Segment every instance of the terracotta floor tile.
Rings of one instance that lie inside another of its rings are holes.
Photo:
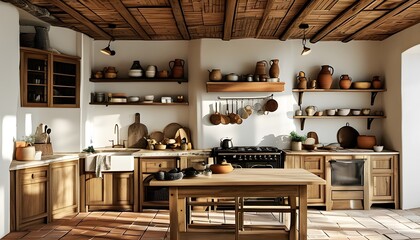
[[[23,231],[25,232],[11,232],[4,237],[2,238],[5,239],[17,239],[21,238],[29,233],[28,231]]]

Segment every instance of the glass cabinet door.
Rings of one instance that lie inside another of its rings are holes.
[[[60,59],[54,58],[53,67],[53,105],[67,104],[74,105],[78,104],[78,67],[77,62],[75,62],[70,59]]]
[[[23,79],[26,90],[23,94],[25,94],[25,99],[24,103],[37,106],[43,106],[48,104],[48,68],[48,55],[37,55],[27,54],[24,59],[27,69]]]

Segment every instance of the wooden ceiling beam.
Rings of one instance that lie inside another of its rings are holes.
[[[325,26],[313,36],[310,40],[311,43],[315,43],[319,41],[324,38],[328,34],[333,31],[345,22],[352,18],[358,14],[364,9],[375,1],[376,0],[359,0],[361,1],[357,1],[351,6],[345,10],[337,17],[332,21]]]
[[[391,11],[379,18],[369,24],[363,28],[357,31],[351,35],[345,38],[342,42],[348,42],[354,39],[368,31],[377,27],[392,17],[408,8],[418,2],[418,0],[407,0],[409,1],[405,1],[397,7]]]
[[[274,4],[275,0],[268,0],[266,4],[266,5],[263,16],[258,26],[257,31],[255,38],[259,38],[260,35],[263,29],[265,24],[267,21],[269,17],[269,15]]]
[[[140,37],[145,40],[149,40],[151,39],[150,37],[141,26],[139,23],[133,16],[121,1],[122,0],[109,0],[109,1],[117,11],[127,22]]]
[[[318,0],[308,0],[306,5],[305,3],[302,10],[299,12],[288,26],[285,31],[281,34],[279,39],[283,41],[287,40],[293,33],[296,29],[299,29],[299,26],[305,19],[315,8],[317,4],[316,3],[320,1]]]
[[[231,40],[232,34],[233,25],[236,9],[237,4],[237,0],[226,0],[225,9],[225,18],[224,25],[223,40],[227,41]]]
[[[171,3],[172,10],[178,29],[180,32],[184,40],[190,40],[191,38],[189,34],[188,29],[186,25],[184,17],[183,12],[180,5],[179,0],[170,0],[170,5]]]
[[[4,0],[2,1],[10,3],[13,5],[27,12],[40,19],[52,24],[60,26],[64,24],[59,20],[50,14],[50,13],[47,9],[39,7],[26,0]]]
[[[70,15],[84,25],[93,31],[97,34],[103,37],[103,38],[110,39],[113,37],[93,23],[88,19],[75,10],[71,7],[64,3],[63,1],[59,0],[52,0],[49,2],[54,5]]]

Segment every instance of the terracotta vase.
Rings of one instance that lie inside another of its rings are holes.
[[[264,60],[262,61],[257,62],[255,71],[254,75],[265,75],[266,73],[266,67],[268,64],[266,63],[268,62]]]
[[[269,76],[272,78],[278,78],[279,76],[280,69],[279,66],[279,61],[278,59],[274,59],[270,61],[271,66],[269,70]]]
[[[321,68],[321,71],[319,72],[317,81],[319,88],[324,89],[330,89],[332,84],[332,76],[334,72],[334,68],[331,66],[327,65],[323,65]]]
[[[351,87],[352,79],[347,75],[345,74],[340,76],[339,87],[342,89],[349,89]]]
[[[375,89],[381,89],[383,86],[381,80],[380,81],[379,76],[374,76],[372,82],[372,87]]]
[[[212,71],[209,71],[209,80],[212,81],[218,81],[222,80],[222,74],[220,70],[221,69],[212,69]]]
[[[170,61],[169,64],[169,66],[172,72],[172,77],[175,78],[183,78],[184,76],[184,67],[185,61],[182,59],[175,59],[174,61]]]

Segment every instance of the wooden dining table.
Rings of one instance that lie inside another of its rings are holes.
[[[171,181],[165,181],[151,180],[150,186],[169,187],[170,230],[170,240],[187,239],[197,239],[197,235],[202,239],[270,239],[264,236],[264,232],[248,231],[259,234],[247,238],[248,234],[241,235],[241,231],[238,231],[240,224],[237,219],[240,215],[236,211],[238,209],[238,201],[235,201],[235,234],[226,235],[223,231],[207,233],[204,230],[200,232],[189,232],[187,225],[187,199],[197,197],[210,197],[215,198],[232,197],[236,199],[241,198],[254,197],[284,197],[289,199],[291,209],[290,214],[291,223],[289,228],[285,230],[286,234],[280,234],[274,239],[307,239],[307,186],[315,184],[326,184],[325,180],[303,169],[238,169],[226,174],[213,174],[209,176],[201,175],[194,177]],[[266,209],[270,212],[270,206]],[[216,237],[220,233],[220,238]]]

